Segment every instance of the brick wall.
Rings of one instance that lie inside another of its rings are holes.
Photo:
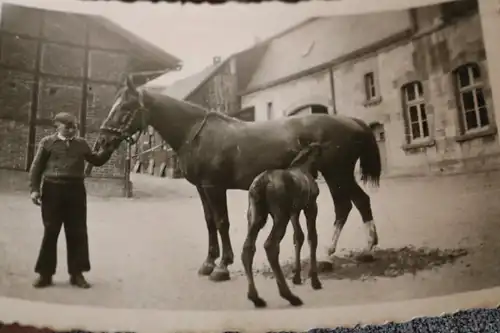
[[[87,178],[85,181],[87,192],[90,196],[105,197],[121,197],[126,196],[122,179],[110,178]],[[30,200],[27,194],[29,187],[29,177],[28,173],[22,171],[16,170],[0,169],[0,192],[6,193],[17,192],[26,193],[26,200]]]
[[[84,15],[35,9],[2,3],[0,41],[0,142],[0,168],[25,170],[29,167],[30,159],[42,137],[55,132],[50,121],[56,113],[63,111],[69,112],[83,120],[80,130],[85,132],[85,136],[91,147],[96,139],[98,128],[106,116],[112,103],[118,86],[121,82],[123,73],[130,71],[129,58],[134,46],[121,36],[98,24]],[[100,180],[95,183],[110,181],[115,186],[123,187],[125,179],[125,147],[120,147],[105,166],[93,169],[92,177]],[[40,44],[40,61],[37,69],[37,44]],[[36,111],[35,117],[30,117],[32,105]],[[86,96],[86,105],[82,106],[83,97]],[[36,99],[33,90],[38,87]]]
[[[213,76],[191,96],[188,99],[188,101],[202,106],[207,109],[211,109],[230,114],[240,110],[237,87],[237,74],[234,67],[231,64],[231,59]]]
[[[125,174],[124,172],[125,168],[125,155],[126,151],[125,144],[122,144],[113,154],[108,162],[104,165],[100,167],[94,167],[92,171],[92,177],[99,178],[107,178],[105,177],[114,178],[123,178]],[[98,133],[96,132],[91,132],[86,134],[85,138],[89,143],[91,147],[96,140]]]
[[[23,123],[12,120],[2,120],[0,123],[0,168],[5,168],[23,170],[25,168],[28,138],[29,131],[27,126]]]

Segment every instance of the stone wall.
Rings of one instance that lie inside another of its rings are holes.
[[[384,174],[388,176],[440,174],[495,169],[500,166],[500,152],[496,132],[496,118],[490,83],[480,20],[474,0],[468,0],[458,3],[421,7],[409,12],[412,19],[413,33],[382,42],[376,47],[361,48],[341,60],[333,59],[331,67],[313,71],[307,75],[251,92],[242,97],[242,107],[255,106],[257,120],[268,120],[266,107],[269,102],[273,103],[272,118],[285,116],[298,107],[314,104],[324,105],[332,112],[361,118],[377,127],[377,136],[384,160]],[[457,97],[454,71],[459,66],[471,63],[476,64],[480,71],[486,105],[491,126],[470,134],[464,134],[462,117],[459,112],[460,102]],[[425,142],[416,143],[409,140],[408,116],[403,107],[402,87],[406,84],[417,80],[422,84],[430,135]],[[366,101],[364,75],[369,72],[374,73],[378,96],[370,101]],[[360,27],[355,31],[377,29],[376,24],[368,26],[369,20],[358,24],[367,24],[364,28]],[[342,36],[352,40],[354,34],[337,35],[337,44],[342,44]],[[332,95],[329,69],[333,72],[334,93]],[[283,54],[281,61],[287,63],[287,55]]]
[[[461,118],[455,86],[453,69],[468,63],[477,63],[481,71],[484,93],[491,123],[495,124],[495,114],[491,94],[479,16],[473,15],[448,25],[437,28],[421,36],[417,36],[407,43],[392,46],[361,59],[357,59],[338,67],[334,71],[336,86],[336,106],[339,113],[359,117],[370,123],[382,123],[385,132],[387,174],[431,174],[496,168],[500,161],[500,153],[495,126],[464,139],[460,126]],[[402,102],[402,88],[406,83],[417,81],[422,83],[430,134],[428,140],[419,144],[411,144],[408,140],[407,121]],[[373,71],[376,75],[380,98],[374,103],[366,103],[363,78],[364,73]]]
[[[285,116],[296,109],[305,106],[315,104],[319,104],[328,108],[329,113],[333,113],[333,103],[328,69],[320,72],[280,85],[246,95],[242,99],[242,108],[251,107],[255,107],[255,117],[256,121],[265,121],[270,118],[274,119]],[[272,102],[272,110],[269,118],[267,112],[267,104]]]

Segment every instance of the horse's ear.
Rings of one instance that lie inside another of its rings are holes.
[[[131,76],[129,74],[126,78],[126,85],[128,90],[133,93],[137,93],[137,89],[133,82],[133,80]]]

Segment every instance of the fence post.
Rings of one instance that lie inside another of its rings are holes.
[[[130,179],[131,169],[131,144],[127,142],[127,150],[125,160],[125,195],[128,199],[129,198],[133,196],[132,189],[132,184]]]

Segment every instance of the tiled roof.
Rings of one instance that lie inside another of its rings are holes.
[[[188,98],[192,93],[212,76],[226,61],[221,61],[220,63],[211,65],[207,67],[201,71],[193,75],[187,77],[183,79],[179,80],[168,86],[163,89],[161,93],[180,100],[184,100]]]
[[[163,89],[152,81],[148,88],[158,92],[160,91],[174,98],[181,99],[187,99],[190,95],[216,72],[218,68],[229,61],[229,59],[235,58],[237,68],[238,86],[239,90],[244,90],[258,67],[263,55],[265,54],[268,46],[273,40],[287,34],[311,21],[316,20],[316,18],[310,18],[296,24],[273,36],[261,41],[250,47],[236,53],[230,56],[216,65],[212,65],[207,67],[198,73],[177,81]],[[161,77],[157,79],[161,80]]]
[[[91,21],[120,36],[127,40],[135,48],[142,51],[146,55],[156,62],[157,62],[161,69],[175,69],[182,65],[182,63],[180,59],[156,46],[140,37],[116,23],[100,15],[67,11],[62,10],[48,9],[42,7],[22,5],[11,3],[3,3],[0,7],[0,13],[3,6],[9,6],[27,10],[35,10],[52,13],[76,14],[80,16],[85,17]]]
[[[252,91],[271,82],[276,81],[323,64],[367,46],[411,27],[411,21],[407,11],[391,11],[385,12],[356,15],[337,16],[317,18],[303,24],[299,29],[295,29],[273,39],[269,44],[266,51],[245,90]]]
[[[171,54],[166,52],[160,48],[136,35],[130,31],[122,27],[118,24],[102,16],[98,15],[89,15],[91,19],[92,19],[101,25],[127,39],[130,43],[136,47],[141,49],[148,54],[160,64],[166,68],[175,68],[183,64],[180,59]]]

